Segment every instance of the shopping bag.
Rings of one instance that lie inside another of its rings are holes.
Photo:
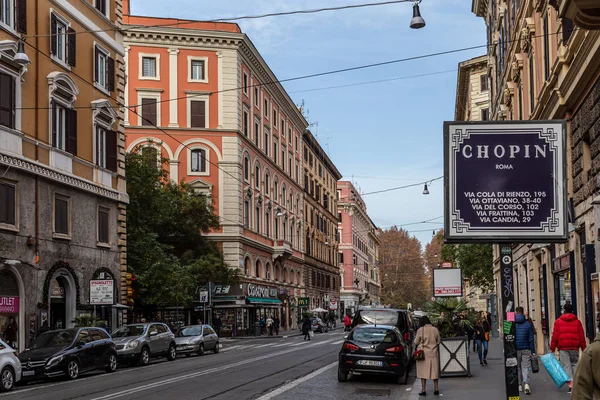
[[[311,330],[309,331],[309,335],[311,338],[314,337],[314,332],[315,331]]]
[[[537,356],[536,355],[532,355],[530,361],[531,361],[531,365],[532,373],[538,373],[539,371],[539,360]]]
[[[570,379],[562,366],[556,358],[553,353],[549,353],[540,357],[544,367],[547,371],[557,387],[560,388],[566,383],[570,381]]]

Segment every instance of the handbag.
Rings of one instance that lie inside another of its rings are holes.
[[[570,381],[570,379],[562,366],[558,361],[553,353],[548,353],[540,357],[543,365],[554,382],[557,387],[560,388],[566,383]]]
[[[309,331],[309,335],[311,338],[314,337],[314,331],[312,329]]]
[[[421,344],[419,344],[417,350],[414,351],[413,355],[413,359],[419,361],[419,360],[423,360],[425,359],[425,355],[422,349],[418,348],[421,347]],[[423,331],[421,331],[421,339],[422,337],[422,333]],[[422,329],[424,330],[424,328]]]
[[[490,332],[488,331],[489,332],[485,332],[485,340],[489,342],[490,338]]]
[[[538,373],[539,371],[539,360],[537,356],[536,355],[532,355],[530,361],[531,361],[531,365],[532,373]]]

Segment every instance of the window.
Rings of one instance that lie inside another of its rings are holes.
[[[157,98],[141,98],[142,115],[141,120],[142,118],[141,125],[144,126],[156,126],[158,122],[157,113],[158,109],[157,104]]]
[[[488,121],[489,119],[489,109],[487,108],[481,110],[481,120],[484,121]]]
[[[108,52],[101,48],[97,46],[95,48],[95,70],[94,68],[95,81],[100,87],[109,91],[114,91],[114,75],[115,73],[114,68],[115,66],[114,59],[110,57]]]
[[[269,104],[268,99],[265,98],[264,101],[264,114],[265,118],[268,118],[269,116],[269,112],[268,114],[269,108]]]
[[[295,138],[295,151],[298,152],[298,143],[299,141],[297,135]],[[289,133],[291,137],[291,129],[289,132]]]
[[[13,129],[15,128],[15,104],[16,94],[15,79],[13,76],[0,72],[0,125]]]
[[[249,228],[249,220],[250,208],[250,204],[248,200],[247,199],[244,203],[244,228]]]
[[[285,137],[285,133],[284,124],[285,124],[283,116],[281,118],[281,126],[280,128],[281,134],[284,138]]]
[[[101,167],[106,168],[106,139],[107,133],[106,129],[100,126],[96,126],[96,164]]]
[[[54,234],[59,235],[70,236],[70,211],[69,213],[70,200],[69,198],[61,195],[56,194],[54,198]]]
[[[4,225],[8,225],[16,227],[17,223],[16,202],[16,184],[5,182],[0,182],[0,226]]]
[[[257,120],[255,120],[254,129],[254,136],[255,144],[258,148],[259,147],[260,131],[260,122]]]
[[[74,30],[70,28],[68,22],[56,14],[52,13],[51,16],[51,34],[50,38],[51,42],[51,54],[53,59],[65,65],[74,67],[76,64],[76,35]]]
[[[142,77],[147,78],[156,78],[158,77],[157,70],[157,61],[156,57],[142,57]]]
[[[295,166],[295,178],[296,182],[299,182],[299,168],[297,164]]]
[[[276,179],[274,182],[273,195],[273,197],[275,201],[278,201],[278,182]]]
[[[193,81],[202,81],[202,82],[206,81],[205,64],[206,66],[205,60],[191,59],[190,62],[190,80]]]
[[[544,80],[547,81],[550,76],[550,56],[549,51],[550,53],[549,42],[549,25],[548,10],[544,17],[543,28],[543,35],[544,57]]]
[[[108,7],[107,0],[95,0],[95,8],[99,11],[106,16],[108,16]]]
[[[278,163],[277,159],[278,151],[278,144],[276,140],[274,138],[273,145],[273,160],[276,165]]]
[[[285,170],[285,163],[286,159],[285,152],[284,144],[282,144],[281,157],[281,164],[282,170],[286,171]]]
[[[256,207],[255,212],[255,227],[257,232],[260,233],[261,231],[260,220],[261,222],[261,211],[260,207]]]
[[[0,27],[3,27],[11,31],[16,31],[19,33],[27,33],[27,5],[26,0],[0,0]]]
[[[484,92],[489,90],[487,73],[485,74],[480,76],[480,88],[481,92]]]
[[[257,108],[259,105],[259,92],[258,87],[255,87],[254,90],[254,103]]]
[[[256,165],[255,170],[255,187],[258,189],[260,189],[260,181],[261,173],[260,166],[258,165]]]
[[[249,181],[249,160],[247,156],[245,157],[244,158],[244,179],[247,181]]]
[[[292,160],[292,156],[290,154],[289,159],[289,164],[288,173],[291,177],[292,173],[292,168],[293,164]]]
[[[567,18],[562,18],[562,39],[563,45],[565,45],[566,46],[571,36],[574,29],[574,25],[573,21]]]
[[[534,61],[533,52],[530,52],[529,57],[529,88],[530,113],[533,114],[535,107],[535,84]]]
[[[273,126],[276,130],[277,128],[277,110],[273,109],[273,121],[272,119]]]
[[[207,167],[206,150],[202,149],[195,149],[190,151],[190,168],[191,172],[202,173],[207,172]]]
[[[271,219],[271,215],[268,211],[266,214],[265,226],[266,236],[269,237],[270,237],[271,233],[270,231]]]
[[[109,243],[109,209],[104,207],[99,207],[98,210],[98,239],[97,239],[99,243]]]
[[[266,195],[269,195],[270,191],[270,177],[268,173],[265,176],[265,182],[264,180],[265,187],[265,191]]]
[[[195,128],[207,128],[206,119],[206,106],[207,102],[203,100],[190,100],[190,127]]]
[[[282,203],[283,207],[286,207],[287,196],[286,189],[284,186],[282,189],[281,201],[281,205]]]
[[[244,71],[243,78],[243,90],[246,95],[248,95],[248,76]]]
[[[54,100],[52,100],[52,143],[54,147],[68,152],[74,155],[77,155],[77,114],[76,110],[68,108]]]
[[[264,150],[266,155],[268,156],[269,154],[269,147],[270,141],[269,136],[269,132],[265,127],[264,134]]]
[[[246,137],[250,136],[249,135],[248,131],[249,127],[249,114],[248,110],[244,109],[243,120],[243,132]]]

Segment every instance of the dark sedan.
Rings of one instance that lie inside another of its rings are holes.
[[[107,332],[99,328],[89,327],[91,328],[78,328],[50,331],[42,334],[36,339],[31,348],[18,355],[22,365],[22,380],[36,380],[63,375],[70,379],[77,379],[81,373],[101,369],[114,373],[117,367],[117,356],[115,344]]]
[[[347,382],[349,374],[362,375],[385,375],[392,376],[400,382],[406,383],[408,375],[409,356],[407,347],[402,334],[395,326],[379,325],[360,325],[355,327],[347,337],[339,354],[338,381]]]

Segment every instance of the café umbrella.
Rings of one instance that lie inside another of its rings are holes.
[[[328,311],[320,307],[319,307],[317,308],[316,308],[312,310],[311,311],[311,312],[316,313],[326,312]]]

